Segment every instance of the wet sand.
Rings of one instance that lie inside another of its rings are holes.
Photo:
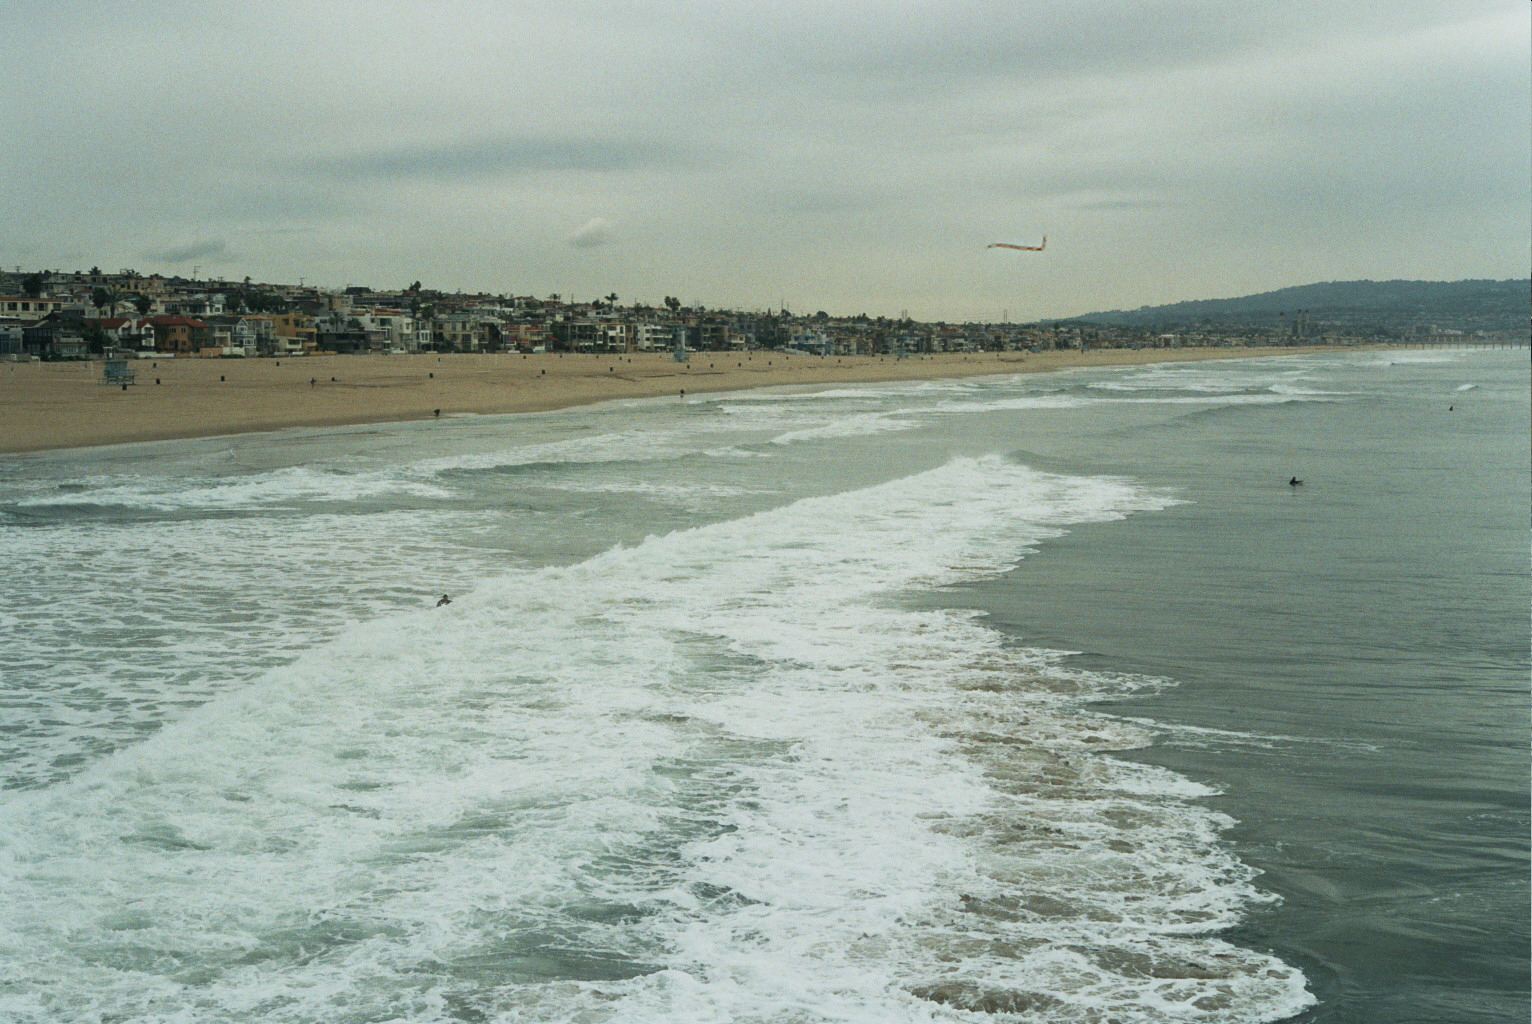
[[[1071,367],[1116,365],[1313,352],[1312,348],[1184,348],[1074,352],[941,354],[909,357],[787,355],[779,352],[694,353],[689,363],[678,363],[668,354],[454,354],[319,356],[254,359],[149,359],[129,361],[137,382],[126,388],[102,384],[102,362],[0,363],[0,452],[12,453],[314,426],[336,426],[455,415],[533,412],[617,399],[674,396],[759,387],[943,378],[997,373],[1040,372]]]

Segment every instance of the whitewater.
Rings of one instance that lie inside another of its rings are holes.
[[[1234,820],[1207,805],[1216,787],[1123,755],[1155,742],[1155,722],[1093,707],[1163,690],[1174,680],[1093,665],[999,628],[952,595],[1006,575],[1066,534],[1175,510],[1185,495],[1120,474],[1085,474],[1025,453],[1027,432],[1063,429],[1071,416],[1170,417],[1349,399],[1311,378],[1318,366],[1270,359],[1231,366],[754,393],[537,414],[150,444],[18,458],[0,463],[0,546],[7,577],[0,755],[0,1019],[15,1022],[618,1022],[1257,1021],[1289,1018],[1315,1001],[1302,969],[1224,934],[1274,899],[1224,836]]]

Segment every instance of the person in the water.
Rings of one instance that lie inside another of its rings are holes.
[[[436,607],[441,607],[451,603],[451,600],[449,596],[444,594],[438,602],[437,601]]]
[[[1299,479],[1295,476],[1289,479],[1289,486],[1294,487],[1303,485],[1303,480]]]

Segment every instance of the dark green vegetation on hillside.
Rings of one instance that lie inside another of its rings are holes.
[[[1292,287],[1236,298],[1186,301],[1164,305],[1086,314],[1073,319],[1097,324],[1128,327],[1179,327],[1235,324],[1276,327],[1306,313],[1308,321],[1359,331],[1375,330],[1382,333],[1437,325],[1465,331],[1514,331],[1527,329],[1532,282],[1512,279],[1445,282],[1395,280],[1328,282]]]

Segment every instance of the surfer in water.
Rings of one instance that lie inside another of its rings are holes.
[[[449,596],[444,594],[437,603],[435,607],[441,607],[450,604],[451,600]]]
[[[1294,476],[1288,482],[1290,487],[1295,487],[1302,486],[1304,482],[1303,480],[1299,479]]]

